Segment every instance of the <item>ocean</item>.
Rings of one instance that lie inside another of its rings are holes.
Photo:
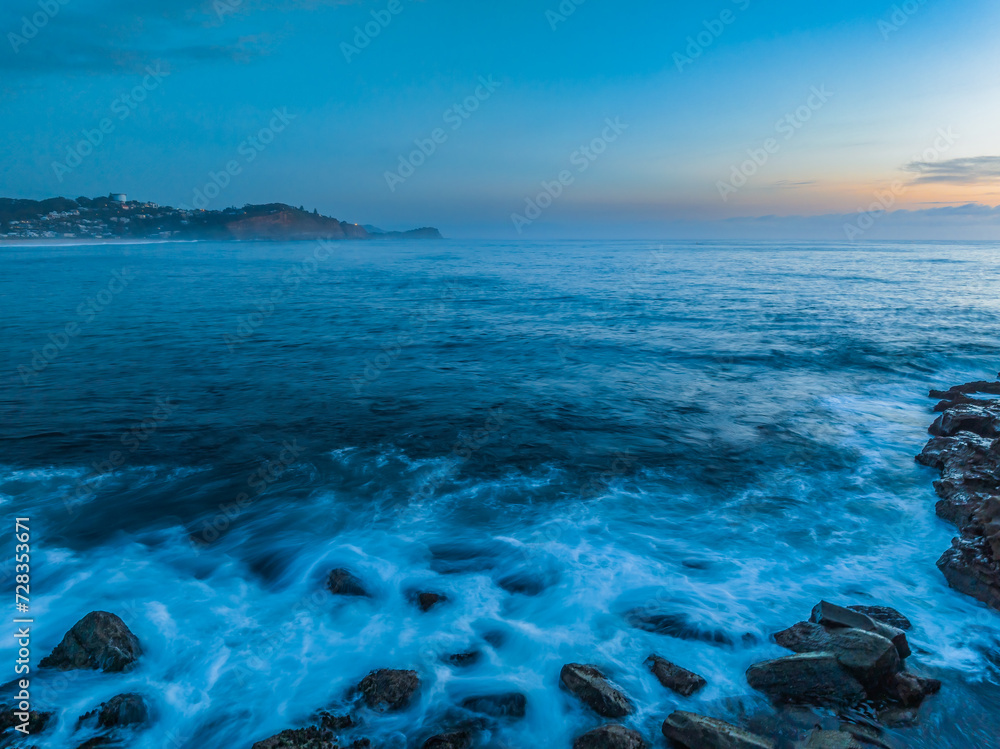
[[[95,734],[75,719],[117,694],[140,691],[151,704],[155,723],[129,740],[129,747],[246,747],[288,728],[308,725],[315,711],[347,712],[351,689],[373,668],[413,668],[423,682],[414,706],[398,714],[361,713],[352,735],[403,749],[446,727],[466,696],[517,691],[528,697],[525,718],[489,724],[484,746],[563,747],[600,721],[557,685],[563,663],[596,663],[634,700],[638,711],[626,722],[660,746],[659,724],[675,708],[749,724],[774,719],[766,699],[745,683],[750,664],[786,654],[768,636],[805,618],[817,602],[892,605],[912,620],[910,667],[945,684],[922,708],[918,723],[885,734],[898,747],[937,749],[994,746],[1000,724],[1000,614],[950,589],[934,564],[958,531],[935,516],[934,471],[915,464],[934,416],[927,390],[995,376],[1000,364],[1000,247],[995,243],[452,242],[182,243],[0,247],[3,345],[0,349],[0,501],[9,525],[0,577],[13,600],[14,517],[31,518],[32,666],[88,611],[116,612],[139,638],[146,653],[130,673],[32,671],[34,703],[57,718],[31,742],[40,747],[76,747]],[[665,690],[642,663],[655,652],[706,677],[709,686],[688,699]],[[323,595],[326,576],[334,568],[350,568],[372,593],[367,599]],[[636,610],[660,612],[673,623],[666,634],[634,626]],[[445,594],[447,601],[424,613],[412,601],[419,590]],[[0,639],[0,666],[13,679],[17,644]],[[460,669],[446,656],[471,652],[479,659]]]

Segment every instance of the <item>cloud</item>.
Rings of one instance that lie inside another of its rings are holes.
[[[964,185],[981,184],[985,182],[1000,181],[1000,156],[979,156],[981,157],[961,158],[937,162],[929,162],[915,161],[905,165],[904,170],[920,174],[914,183],[947,183]]]

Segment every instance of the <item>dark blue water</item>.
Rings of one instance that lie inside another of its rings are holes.
[[[148,650],[139,668],[126,675],[79,673],[38,676],[38,698],[59,711],[59,723],[35,740],[39,747],[77,746],[91,734],[74,731],[76,717],[121,691],[143,691],[154,705],[158,721],[132,747],[244,746],[307,721],[315,709],[344,707],[344,692],[374,667],[416,668],[425,682],[418,704],[402,715],[369,718],[361,733],[382,746],[403,746],[441,725],[450,706],[471,694],[517,690],[528,694],[529,715],[492,733],[492,746],[564,746],[597,721],[557,687],[559,667],[569,661],[600,663],[641,707],[632,723],[654,741],[664,715],[680,707],[734,720],[769,709],[742,676],[750,663],[784,654],[766,635],[804,618],[817,600],[890,603],[914,620],[912,668],[945,681],[943,694],[925,704],[919,724],[889,735],[900,747],[991,747],[1000,728],[1000,616],[949,589],[934,565],[955,531],[934,516],[933,472],[914,464],[932,417],[927,389],[994,377],[1000,362],[1000,248],[994,244],[775,245],[735,244],[373,242],[336,245],[332,254],[313,244],[187,244],[1,248],[0,498],[8,516],[30,515],[36,551],[32,584],[37,659],[89,610],[107,609],[123,616]],[[705,675],[710,686],[690,700],[666,692],[641,664],[654,651]],[[330,568],[349,566],[373,589],[374,599],[345,601],[317,595]],[[629,626],[627,612],[646,605],[686,618],[684,638],[652,634]],[[415,589],[445,592],[451,601],[424,615],[407,597]],[[476,665],[460,671],[441,657],[471,649],[484,653]],[[4,641],[0,663],[13,663],[13,649]]]

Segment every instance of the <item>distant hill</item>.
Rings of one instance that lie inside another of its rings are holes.
[[[0,198],[0,241],[18,239],[86,238],[95,239],[260,240],[282,241],[318,239],[334,240],[388,238],[441,239],[440,232],[432,227],[403,232],[387,232],[342,221],[280,203],[246,206],[215,211],[180,209],[139,201],[120,202],[109,198],[78,198],[74,200],[59,197],[40,201]]]

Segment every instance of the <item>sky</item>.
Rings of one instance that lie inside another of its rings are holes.
[[[6,0],[0,10],[0,197],[94,196],[117,192],[167,205],[215,208],[281,201],[353,222],[395,229],[432,225],[454,238],[810,238],[861,241],[885,239],[1000,239],[1000,5],[994,0],[840,0],[836,3],[736,0],[697,2],[610,0],[206,0]]]

